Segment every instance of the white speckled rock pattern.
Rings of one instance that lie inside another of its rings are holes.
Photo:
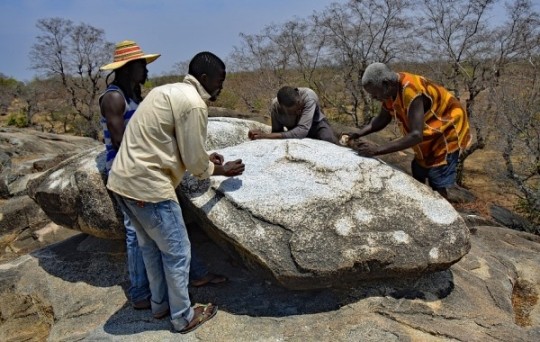
[[[359,157],[349,149],[321,141],[305,139],[301,140],[258,140],[219,150],[227,160],[242,158],[246,165],[246,173],[236,178],[217,177],[201,182],[187,175],[179,192],[185,206],[194,208],[207,232],[226,246],[237,250],[249,264],[272,274],[282,285],[292,288],[322,287],[368,279],[416,275],[424,272],[445,269],[465,255],[469,249],[469,232],[463,220],[449,203],[437,194],[405,174],[375,159]]]

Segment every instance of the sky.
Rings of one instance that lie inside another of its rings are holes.
[[[0,45],[2,49],[0,56],[0,73],[21,81],[30,81],[37,73],[30,69],[29,52],[39,33],[36,24],[38,19],[58,17],[71,20],[75,23],[85,23],[105,31],[106,40],[114,43],[127,39],[136,41],[146,53],[159,53],[163,55],[148,67],[150,76],[155,76],[172,71],[175,63],[187,61],[200,51],[210,51],[225,59],[233,51],[233,47],[241,44],[240,33],[253,34],[259,33],[266,25],[283,23],[295,17],[306,18],[315,11],[321,11],[333,2],[343,2],[343,0],[290,0],[0,0]]]
[[[35,25],[39,19],[58,17],[71,20],[76,24],[85,23],[104,30],[106,40],[114,43],[128,39],[136,41],[146,53],[159,53],[163,55],[148,67],[150,77],[172,72],[175,63],[188,61],[199,51],[211,51],[226,60],[234,48],[241,45],[240,33],[251,34],[260,33],[263,28],[271,24],[281,24],[296,17],[305,19],[315,11],[320,12],[333,2],[343,3],[347,0],[0,0],[0,73],[21,81],[30,81],[37,73],[30,68],[29,52],[39,32]]]

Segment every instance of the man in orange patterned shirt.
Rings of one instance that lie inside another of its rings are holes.
[[[376,100],[382,102],[380,113],[368,124],[356,132],[348,134],[350,139],[357,139],[368,134],[379,131],[387,126],[391,122],[392,118],[396,119],[404,136],[381,146],[363,140],[359,142],[358,154],[370,157],[413,148],[415,155],[412,165],[412,174],[414,178],[423,183],[427,180],[430,186],[446,198],[447,194],[447,188],[455,184],[457,163],[460,151],[466,148],[471,140],[468,118],[465,110],[459,101],[448,90],[424,77],[404,72],[395,72],[383,63],[373,63],[366,68],[362,78],[362,84],[365,90]]]

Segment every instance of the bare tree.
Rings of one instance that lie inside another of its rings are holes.
[[[505,60],[504,77],[500,78],[498,83],[490,89],[490,98],[499,115],[496,124],[499,128],[501,139],[497,140],[505,162],[505,169],[506,177],[515,185],[520,197],[517,209],[527,216],[536,227],[529,227],[532,232],[540,235],[540,81],[540,14],[534,10],[531,2],[526,0],[518,0],[506,6],[509,14],[507,22],[502,26],[497,37],[498,51],[508,52],[498,56],[498,60]]]
[[[277,41],[281,31],[281,27],[276,25],[271,25],[264,28],[263,33],[250,35],[241,33],[242,43],[240,47],[234,47],[234,50],[230,58],[232,62],[231,67],[233,71],[248,71],[256,73],[256,77],[249,79],[249,82],[237,82],[233,79],[227,81],[230,85],[234,84],[242,101],[251,112],[258,112],[267,106],[262,104],[264,98],[268,99],[272,97],[279,86],[287,82],[287,72],[290,66],[292,51],[284,49]]]
[[[486,95],[496,87],[507,68],[513,59],[523,54],[522,36],[531,34],[531,26],[524,25],[534,14],[530,0],[517,0],[507,6],[510,18],[508,22],[497,25],[490,23],[490,16],[496,0],[457,0],[453,1],[437,0],[424,0],[422,18],[425,22],[423,29],[422,54],[424,63],[432,66],[432,75],[454,93],[459,99],[464,100],[467,112],[474,132],[475,140],[460,156],[457,182],[461,185],[463,178],[463,166],[466,159],[477,150],[485,148],[487,143],[497,131],[492,123],[498,112]]]
[[[540,59],[537,57],[514,68],[511,76],[506,77],[492,93],[494,102],[498,109],[501,118],[497,123],[504,133],[500,141],[501,153],[505,162],[506,177],[515,185],[521,199],[518,204],[518,210],[525,214],[530,220],[536,224],[536,233],[540,233],[540,96]]]
[[[333,3],[324,10],[305,19],[296,18],[281,25],[269,25],[259,34],[252,35],[242,34],[243,42],[241,47],[236,47],[231,57],[237,70],[257,71],[259,85],[251,84],[245,91],[238,91],[247,103],[258,97],[253,93],[261,89],[276,89],[287,82],[308,86],[316,90],[324,105],[329,105],[350,117],[355,125],[359,126],[371,118],[374,112],[371,100],[359,85],[359,80],[368,64],[375,61],[389,62],[404,53],[404,42],[411,36],[412,26],[406,24],[408,15],[406,11],[410,5],[410,0],[352,0],[345,3]],[[362,115],[358,115],[359,110],[363,110]]]
[[[321,91],[326,100],[341,112],[350,115],[355,125],[360,126],[370,120],[375,113],[372,100],[362,88],[359,82],[366,67],[374,61],[387,63],[406,55],[405,42],[414,43],[412,32],[413,27],[409,24],[407,11],[410,7],[410,1],[404,0],[352,0],[344,4],[334,3],[322,12],[314,14],[312,18],[321,36],[324,36],[329,52],[328,60],[336,67],[337,74],[333,81],[339,81],[343,86],[345,97],[336,95],[332,99],[327,92]],[[362,115],[357,114],[362,109]]]
[[[0,115],[4,115],[8,114],[9,107],[10,107],[13,101],[18,95],[20,91],[24,84],[11,77],[8,77],[0,73]]]
[[[75,25],[72,21],[59,18],[38,19],[37,26],[42,33],[36,37],[37,42],[32,46],[30,57],[33,69],[43,72],[48,77],[59,80],[68,94],[69,100],[76,119],[84,121],[85,125],[71,125],[77,132],[97,139],[99,131],[98,120],[99,116],[96,102],[102,86],[101,81],[102,75],[98,68],[109,60],[113,49],[113,44],[106,41],[102,30],[83,23]]]

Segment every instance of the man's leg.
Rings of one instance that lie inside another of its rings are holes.
[[[192,248],[191,253],[190,273],[189,274],[190,280],[196,280],[201,279],[207,276],[209,273],[207,266],[206,266],[194,251]]]
[[[126,231],[126,248],[128,273],[130,281],[130,286],[128,290],[128,295],[133,306],[137,309],[146,309],[150,308],[149,300],[150,294],[149,284],[143,259],[141,250],[140,250],[135,230],[131,223],[129,216],[126,212],[126,208],[116,195],[115,198],[122,212],[124,224]]]
[[[198,256],[192,248],[191,250],[191,258],[189,278],[192,286],[199,287],[211,284],[220,284],[225,282],[229,279],[227,277],[219,274],[215,274],[210,272],[204,262]]]
[[[338,144],[338,140],[335,135],[330,125],[327,120],[328,119],[323,119],[318,123],[313,136],[307,136],[313,138],[330,142],[336,144]]]
[[[189,297],[188,286],[191,255],[191,247],[179,204],[171,200],[155,203],[138,202],[126,199],[129,207],[134,213],[144,229],[144,234],[139,234],[139,230],[137,230],[140,245],[143,253],[152,292],[152,303],[154,308],[154,290],[153,281],[155,272],[157,280],[164,275],[167,291],[172,323],[176,330],[181,330],[192,320],[194,313]],[[158,261],[148,260],[153,258],[153,252],[146,249],[146,234],[157,247],[161,253],[161,260],[162,264],[158,265]],[[156,267],[161,266],[161,274],[152,268],[149,262]]]
[[[459,158],[459,150],[450,154],[448,154],[446,158],[447,164],[429,169],[428,176],[429,183],[431,187],[445,198],[448,199],[447,188],[454,186],[455,184],[457,173],[457,166]]]
[[[143,259],[142,252],[139,247],[135,229],[132,225],[128,215],[124,215],[124,223],[126,231],[126,245],[128,265],[128,272],[131,284],[128,292],[133,306],[137,309],[146,309],[150,308],[150,301],[149,303],[150,293],[149,284]]]
[[[426,184],[426,180],[428,177],[428,172],[429,170],[419,165],[417,161],[414,158],[411,163],[411,169],[412,177],[423,184]]]
[[[125,198],[119,195],[115,196],[124,215],[129,217],[132,228],[137,232],[137,238],[144,261],[148,278],[151,295],[151,302],[152,312],[156,315],[165,312],[169,309],[167,286],[164,274],[161,256],[161,252],[156,244],[146,232],[144,225],[146,220],[145,215],[152,214],[151,209],[148,205],[146,211],[139,212],[139,209],[145,209],[139,207],[136,201]],[[140,218],[144,218],[141,222]]]

